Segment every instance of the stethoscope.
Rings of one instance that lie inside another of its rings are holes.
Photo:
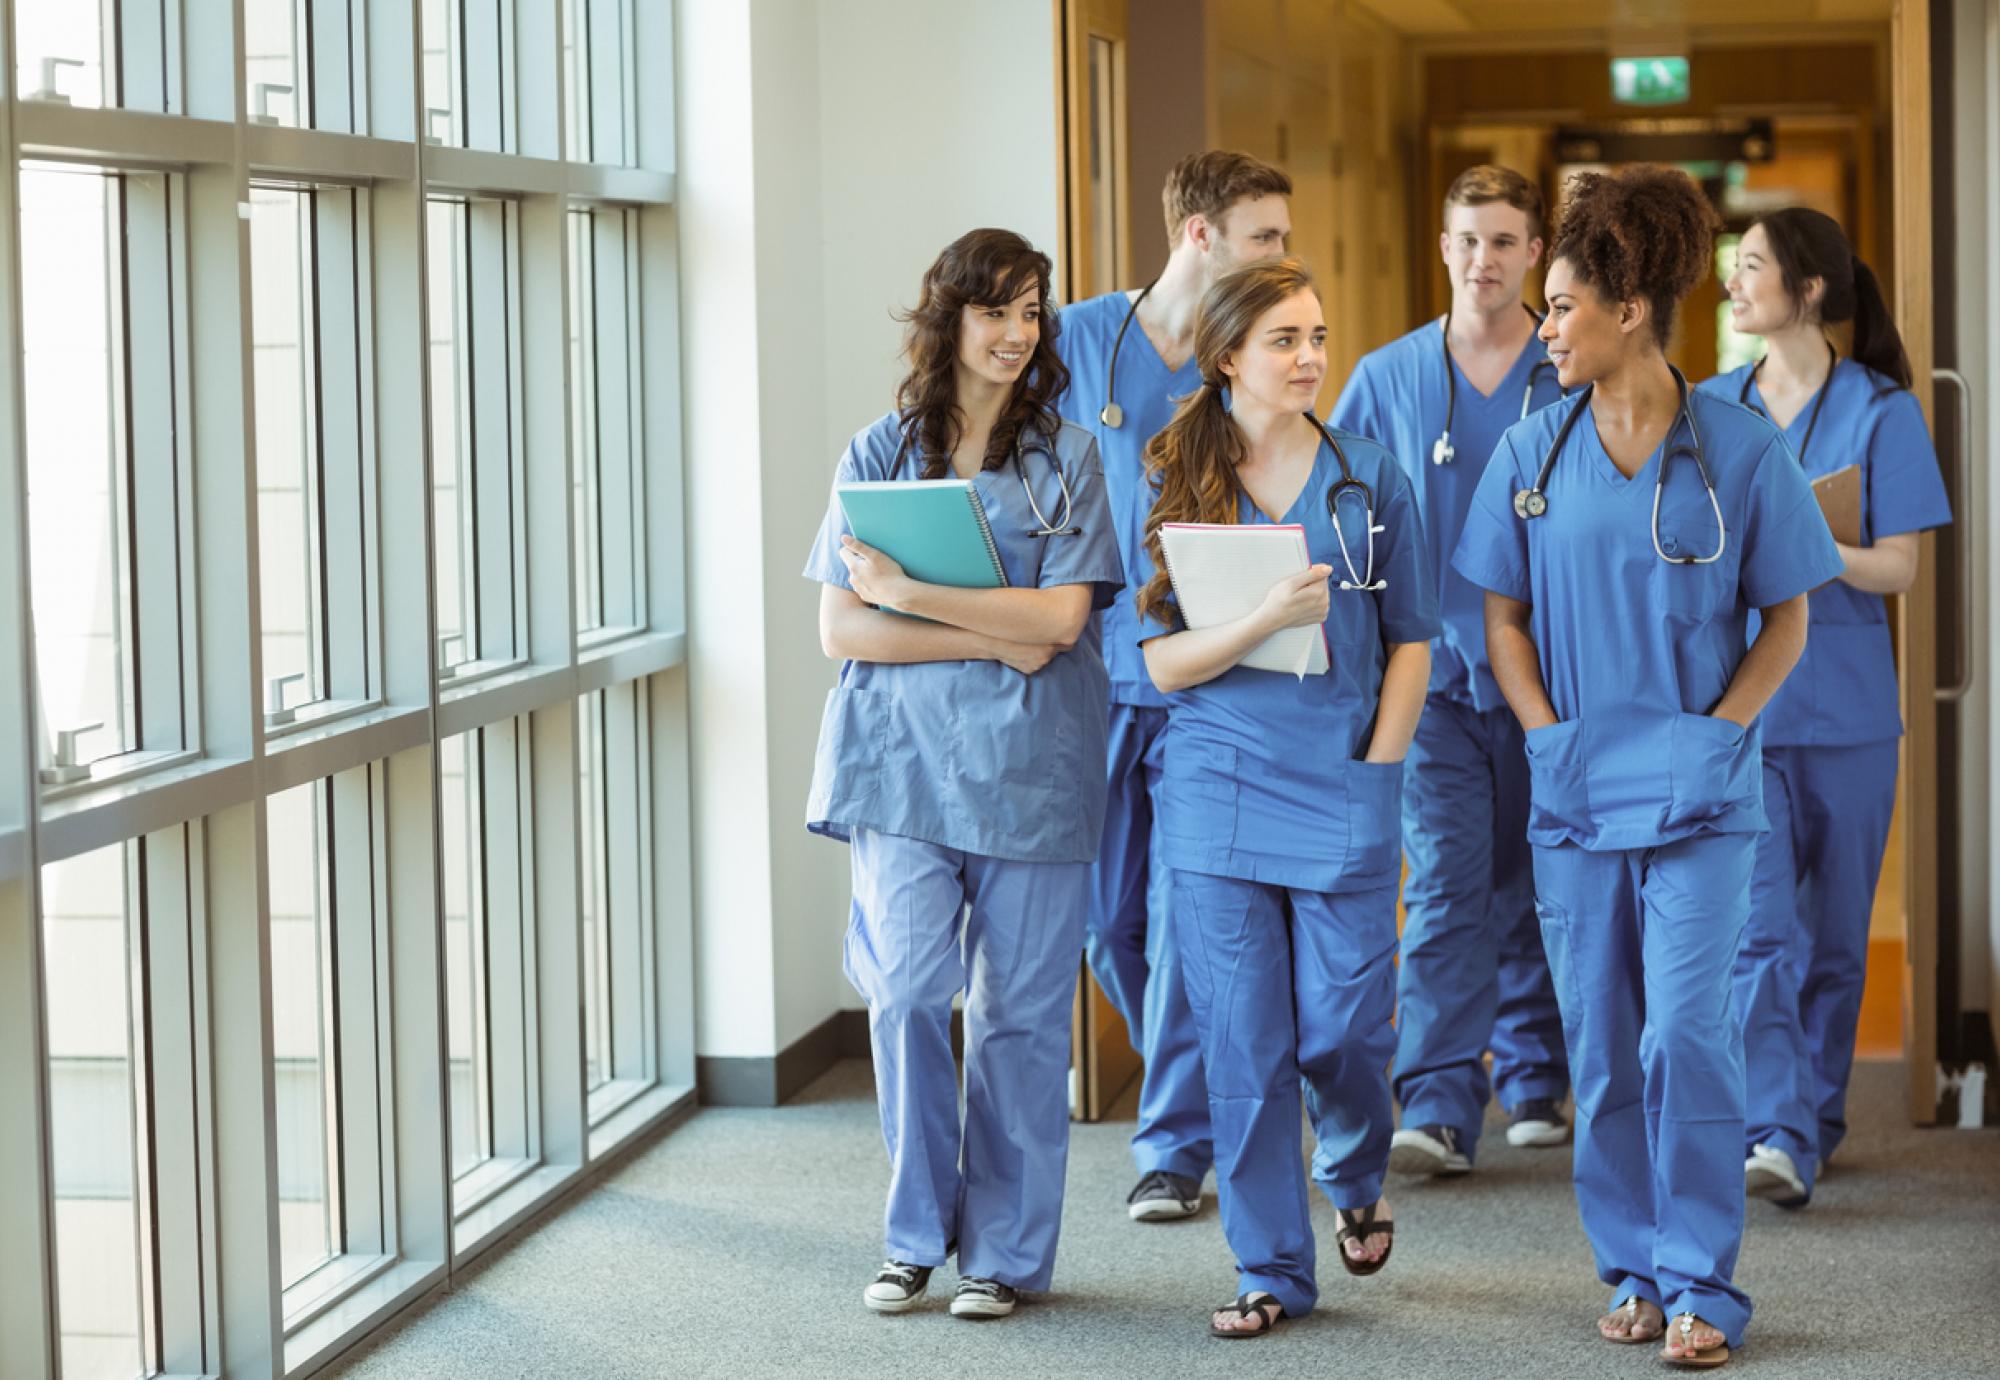
[[[1061,496],[1058,519],[1052,524],[1027,479],[1020,436],[1017,432],[1013,447],[1013,456],[1018,478],[1038,527],[1022,533],[1029,538],[1042,538],[1079,535],[1083,528],[1073,524],[1073,496],[1061,463],[1052,446],[1044,447],[1051,468],[1057,480]],[[893,480],[899,474],[911,440],[911,429],[906,425],[902,430],[899,446],[889,471],[889,478]]]
[[[1688,384],[1679,370],[1669,365],[1678,389],[1679,408],[1675,423],[1670,426],[1657,475],[1652,510],[1651,540],[1659,559],[1670,564],[1705,565],[1720,560],[1726,549],[1727,534],[1715,486],[1705,461],[1703,447],[1689,402]],[[1697,466],[1718,526],[1718,542],[1715,552],[1707,557],[1670,555],[1661,545],[1659,530],[1659,509],[1671,462],[1682,453],[1688,454]],[[1557,460],[1578,419],[1588,411],[1595,385],[1587,385],[1563,422],[1540,467],[1532,487],[1518,491],[1512,501],[1517,517],[1524,521],[1544,516],[1548,511],[1547,485]],[[1675,425],[1685,419],[1690,441],[1671,445]]]
[[[1386,589],[1388,581],[1376,577],[1374,566],[1375,554],[1375,535],[1387,529],[1375,523],[1372,492],[1365,483],[1354,476],[1342,448],[1330,429],[1313,413],[1307,411],[1307,415],[1333,452],[1342,476],[1329,489],[1326,499],[1328,517],[1339,545],[1347,577],[1339,581],[1340,590],[1370,592]],[[1364,571],[1357,573],[1339,519],[1339,504],[1344,496],[1361,503],[1367,539]]]
[[[1817,392],[1809,415],[1807,429],[1797,450],[1797,457],[1802,467],[1805,462],[1808,450],[1826,395],[1829,391],[1838,362],[1838,355],[1833,345],[1828,341],[1829,372],[1826,379]],[[1739,389],[1739,402],[1769,419],[1769,414],[1750,399],[1751,390],[1756,384],[1764,360],[1760,359],[1752,368]]]
[[[1145,286],[1131,302],[1116,334],[1107,369],[1105,402],[1099,413],[1100,423],[1114,430],[1121,428],[1124,417],[1122,408],[1115,400],[1115,377],[1118,357],[1122,342],[1139,308],[1157,282],[1157,277]]]
[[[1441,348],[1447,388],[1447,407],[1443,430],[1434,443],[1431,458],[1434,465],[1442,465],[1455,460],[1455,447],[1451,440],[1456,401],[1456,369],[1449,342],[1449,333],[1452,316],[1449,308],[1441,326]],[[1525,420],[1532,408],[1532,403],[1537,382],[1544,372],[1553,377],[1556,373],[1554,365],[1546,357],[1531,365],[1523,392],[1519,420]],[[1538,329],[1545,319],[1525,303],[1521,307],[1535,322]]]

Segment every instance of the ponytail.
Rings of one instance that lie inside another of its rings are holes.
[[[1852,259],[1855,303],[1852,356],[1856,361],[1894,381],[1900,388],[1912,387],[1914,376],[1900,334],[1886,304],[1877,279],[1867,264],[1857,256]]]
[[[1163,619],[1171,596],[1171,585],[1162,550],[1159,529],[1167,522],[1233,523],[1238,521],[1241,486],[1235,470],[1247,451],[1244,440],[1223,404],[1221,386],[1205,377],[1200,386],[1180,403],[1172,420],[1148,443],[1144,456],[1146,477],[1156,496],[1144,529],[1144,543],[1156,571],[1136,600],[1141,618]]]

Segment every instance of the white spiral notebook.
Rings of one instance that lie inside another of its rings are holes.
[[[1257,609],[1277,580],[1303,573],[1311,565],[1304,528],[1298,524],[1264,525],[1169,523],[1160,527],[1162,550],[1183,621],[1191,631],[1233,622]],[[1323,626],[1309,625],[1278,630],[1250,651],[1238,665],[1303,677],[1327,673],[1331,663]]]

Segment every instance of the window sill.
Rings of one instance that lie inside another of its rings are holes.
[[[510,1235],[581,1178],[584,1169],[577,1165],[541,1166],[459,1218],[454,1229],[454,1264],[461,1268],[507,1239]]]
[[[396,1257],[344,1254],[330,1259],[284,1292],[282,1303],[285,1333],[289,1336],[299,1331],[396,1265]]]
[[[345,1352],[374,1334],[388,1319],[444,1284],[448,1275],[443,1261],[400,1261],[361,1285],[314,1319],[286,1336],[284,1343],[284,1374],[287,1380],[300,1380],[327,1368]]]
[[[267,746],[274,749],[282,743],[321,736],[328,730],[380,710],[382,702],[377,699],[355,700],[323,699],[294,707],[291,718],[282,723],[273,724],[267,714],[265,721],[265,737]]]
[[[58,785],[39,785],[39,798],[45,812],[52,806],[78,797],[175,770],[201,760],[201,752],[194,750],[181,749],[155,752],[135,751],[99,759],[90,765],[90,774],[83,779]]]
[[[588,1142],[589,1157],[594,1166],[632,1145],[645,1139],[665,1123],[692,1110],[695,1105],[695,1088],[691,1085],[654,1084],[592,1126]]]
[[[38,842],[42,864],[82,855],[94,849],[198,819],[255,799],[259,788],[256,765],[246,759],[196,758],[173,768],[100,785],[85,794],[67,796],[42,812]]]

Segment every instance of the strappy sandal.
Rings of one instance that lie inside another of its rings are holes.
[[[1614,1318],[1621,1314],[1626,1315],[1627,1331],[1623,1336],[1604,1332],[1601,1325],[1604,1319],[1600,1319],[1600,1336],[1606,1341],[1624,1345],[1646,1343],[1661,1339],[1664,1335],[1664,1313],[1661,1318],[1662,1332],[1648,1335],[1636,1335],[1632,1330],[1641,1322],[1640,1305],[1648,1301],[1635,1294],[1629,1297],[1624,1303],[1604,1317]]]
[[[1661,1355],[1668,1364],[1691,1368],[1714,1368],[1726,1364],[1731,1358],[1731,1352],[1726,1342],[1718,1342],[1715,1346],[1679,1355]],[[1677,1321],[1683,1347],[1691,1346],[1691,1333],[1698,1318],[1690,1312],[1685,1312],[1678,1316]]]
[[[1350,1275],[1364,1277],[1379,1272],[1388,1262],[1393,1251],[1394,1221],[1376,1219],[1379,1202],[1357,1212],[1336,1208],[1336,1216],[1341,1226],[1335,1242],[1341,1262]],[[1356,1261],[1347,1254],[1343,1246],[1350,1240],[1364,1241],[1372,1235],[1387,1235],[1392,1239],[1381,1257],[1374,1261]]]
[[[1274,1295],[1262,1291],[1255,1293],[1247,1293],[1213,1311],[1233,1311],[1240,1320],[1255,1314],[1262,1319],[1262,1326],[1250,1331],[1218,1326],[1211,1320],[1209,1331],[1211,1337],[1229,1340],[1248,1339],[1266,1336],[1287,1316],[1281,1303]]]

